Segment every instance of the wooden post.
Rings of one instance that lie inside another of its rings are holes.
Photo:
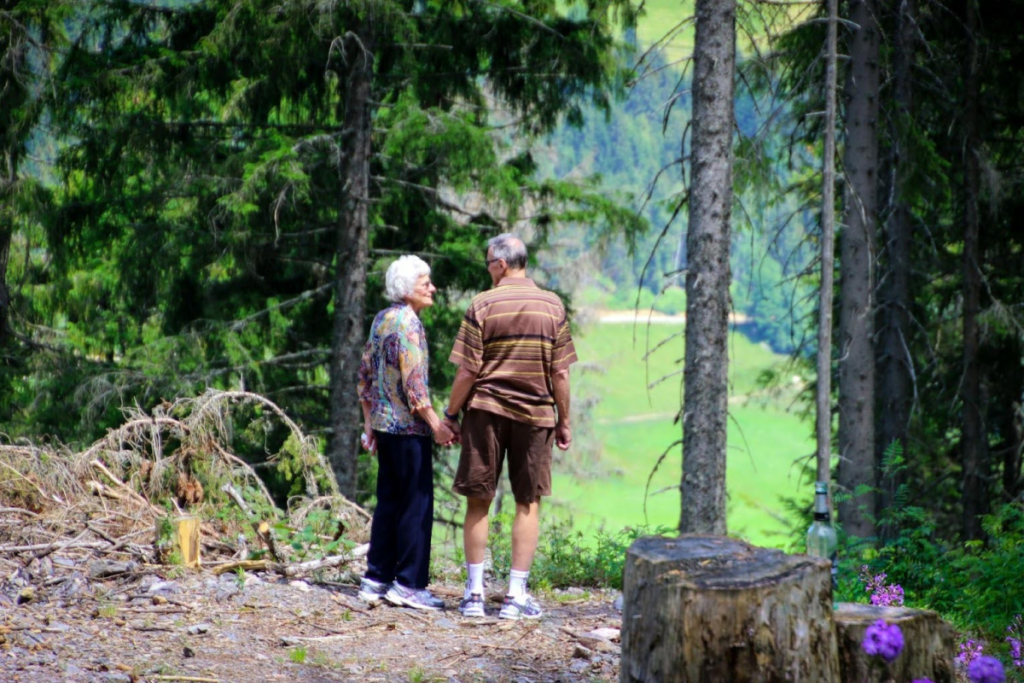
[[[200,564],[200,526],[201,520],[195,516],[182,516],[175,519],[178,544],[184,565],[191,568],[198,568]]]
[[[879,683],[890,680],[909,681],[916,679],[929,679],[935,683],[955,683],[954,660],[955,641],[952,627],[932,611],[895,607],[883,607],[852,603],[840,603],[835,615],[840,667],[840,680],[844,683]],[[888,666],[863,653],[862,644],[866,628],[879,619],[900,626],[904,640],[904,649]]]
[[[752,546],[742,541],[720,536],[684,535],[677,538],[649,537],[636,540],[628,551],[625,569],[620,683],[755,683],[759,682],[834,683],[838,680],[838,659],[833,625],[830,563],[823,559]]]

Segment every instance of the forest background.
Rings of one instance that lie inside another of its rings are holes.
[[[441,296],[424,316],[432,346],[432,386],[443,392],[453,373],[444,360],[468,296],[487,285],[482,256],[487,237],[508,229],[522,231],[534,247],[534,274],[571,300],[585,354],[574,379],[577,446],[561,467],[565,483],[615,474],[612,450],[669,478],[649,486],[667,501],[678,466],[680,328],[647,325],[648,311],[684,311],[690,7],[648,2],[638,27],[630,4],[483,3],[3,2],[0,122],[0,424],[6,440],[86,445],[121,423],[125,405],[157,414],[175,398],[214,389],[254,391],[270,398],[321,441],[344,494],[368,502],[373,462],[356,456],[352,354],[358,355],[369,317],[383,305],[380,276],[394,255],[415,251],[431,261]],[[867,416],[867,477],[840,495],[864,532],[848,540],[845,592],[864,595],[854,576],[862,562],[902,583],[910,601],[935,607],[989,636],[995,649],[1013,646],[999,637],[1024,608],[1021,582],[1022,409],[1020,181],[1022,4],[870,2],[876,29],[877,83],[846,80],[845,105],[865,94],[878,105],[874,144],[856,145],[848,124],[844,162],[850,176],[868,165],[878,202],[839,192],[843,211],[870,216],[860,251],[869,255],[867,268],[841,248],[838,266],[843,283],[860,282],[869,300],[873,349],[855,372],[873,377]],[[777,483],[751,507],[800,536],[808,495],[798,487],[810,448],[810,422],[782,422],[805,408],[813,374],[824,32],[818,4],[752,2],[740,4],[735,142],[736,186],[731,298],[741,336],[733,336],[731,466],[765,442],[778,446],[764,470],[792,470],[792,503],[779,504]],[[260,473],[281,504],[303,489],[290,432],[257,419],[231,435],[231,451],[262,465]],[[587,324],[586,310],[636,310],[637,325]],[[659,428],[612,431],[607,421],[649,412]],[[758,475],[730,488],[734,499],[771,479]],[[837,374],[850,348],[839,329],[834,360]],[[359,162],[369,168],[364,194],[351,186]],[[852,2],[840,11],[845,18],[868,3]],[[439,479],[450,475],[451,458],[439,464]]]

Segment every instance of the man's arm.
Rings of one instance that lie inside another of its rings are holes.
[[[464,366],[460,366],[453,383],[450,397],[447,408],[445,412],[450,415],[456,415],[462,410],[474,383],[479,373],[479,370],[472,370],[468,369]]]
[[[479,370],[472,370],[460,365],[453,383],[448,405],[445,411],[445,423],[452,429],[457,440],[461,437],[461,430],[458,420],[458,415],[465,405],[473,385],[479,373]],[[452,415],[455,419],[447,416]]]
[[[552,377],[552,387],[557,410],[556,437],[556,445],[562,450],[567,450],[571,443],[570,412],[570,391],[569,368],[566,367],[555,372]]]

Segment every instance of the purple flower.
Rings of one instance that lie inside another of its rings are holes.
[[[904,606],[904,592],[900,584],[886,584],[887,576],[885,572],[872,576],[867,565],[862,565],[859,575],[860,580],[865,584],[865,591],[871,594],[870,601],[872,605],[881,606]]]
[[[901,630],[897,625],[887,625],[884,620],[879,620],[866,628],[862,647],[868,656],[879,656],[887,662],[892,662],[899,654],[903,648],[904,642]]]
[[[1005,677],[1003,667],[999,660],[990,656],[980,656],[972,662],[968,668],[968,678],[973,683],[1004,683]]]
[[[983,649],[982,643],[974,641],[973,639],[969,639],[959,645],[959,652],[955,659],[958,664],[964,667],[968,666],[977,658],[982,655]]]
[[[1011,635],[1005,639],[1010,645],[1010,652],[1011,660],[1015,667],[1024,667],[1024,644],[1021,643],[1024,638],[1024,618],[1019,614],[1014,617],[1011,624],[1006,629]]]
[[[1019,667],[1024,666],[1024,652],[1022,652],[1022,641],[1019,639],[1007,636],[1006,641],[1010,643],[1011,657],[1014,666]]]
[[[914,679],[910,682],[913,683],[932,683],[934,682],[930,680],[932,679]]]

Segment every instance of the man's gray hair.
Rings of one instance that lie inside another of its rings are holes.
[[[389,300],[396,303],[402,303],[413,291],[418,280],[421,276],[430,274],[430,266],[418,256],[412,255],[405,255],[400,257],[390,265],[386,273],[385,280],[386,295]]]
[[[511,233],[503,233],[489,240],[488,244],[492,253],[492,258],[505,260],[509,269],[516,270],[526,269],[527,263],[527,251],[524,243],[519,237]]]

